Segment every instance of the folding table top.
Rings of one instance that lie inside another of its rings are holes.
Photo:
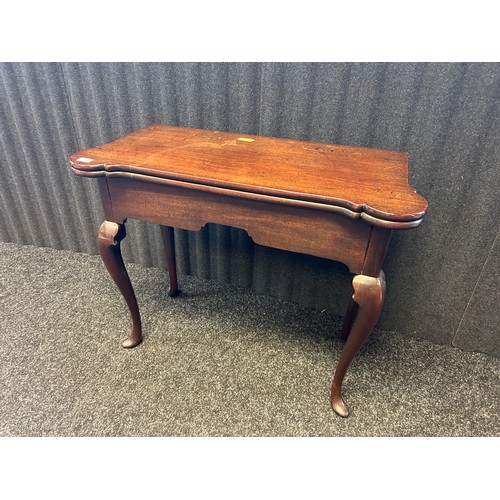
[[[77,174],[92,177],[105,175],[109,172],[129,172],[145,176],[158,177],[252,193],[343,207],[355,212],[365,213],[382,221],[420,221],[425,214],[428,204],[408,183],[408,153],[391,151],[224,132],[162,125],[149,125],[110,143],[81,151],[71,156],[70,160],[73,171]]]

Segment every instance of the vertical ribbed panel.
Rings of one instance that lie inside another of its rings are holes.
[[[152,122],[406,151],[410,152],[410,181],[431,203],[427,219],[419,229],[394,233],[385,267],[388,278],[388,294],[380,326],[450,345],[460,323],[456,346],[495,352],[499,311],[490,311],[491,321],[482,321],[482,340],[471,344],[463,325],[473,325],[475,316],[485,314],[478,291],[492,288],[477,286],[498,230],[500,181],[499,134],[499,64],[351,63],[39,63],[33,64],[0,64],[0,240],[96,253],[95,234],[103,216],[95,182],[72,175],[66,158],[75,151],[108,142]],[[197,234],[176,230],[179,271],[226,282],[342,314],[350,294],[350,275],[343,265],[317,258],[256,246],[243,230],[209,224]],[[128,235],[123,245],[125,259],[149,266],[165,267],[158,227],[132,220],[127,223]]]
[[[96,250],[92,233],[96,226],[92,216],[99,208],[96,186],[82,186],[80,181],[68,172],[66,158],[77,146],[62,73],[58,64],[2,64],[0,74],[0,91],[1,99],[0,116],[1,142],[2,220],[11,241],[27,244],[91,252]]]

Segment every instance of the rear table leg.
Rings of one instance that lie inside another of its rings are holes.
[[[176,297],[179,293],[176,268],[174,231],[172,227],[160,225],[163,243],[167,264],[169,276],[170,283],[170,287],[168,293],[169,296]]]

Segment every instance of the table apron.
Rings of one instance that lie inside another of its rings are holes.
[[[121,223],[130,218],[182,229],[198,231],[209,222],[244,229],[255,243],[275,248],[302,253],[335,260],[344,263],[350,271],[357,274],[362,272],[368,245],[373,226],[360,219],[351,219],[345,216],[315,208],[296,207],[265,200],[249,199],[180,187],[147,182],[119,177],[106,179],[108,190],[100,189],[104,205],[111,204],[106,217],[114,222]],[[109,192],[109,200],[104,199]]]

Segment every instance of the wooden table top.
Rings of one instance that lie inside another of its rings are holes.
[[[255,193],[342,207],[388,221],[417,221],[423,217],[427,209],[427,201],[408,184],[408,153],[320,143],[161,125],[150,125],[110,143],[81,151],[71,156],[70,161],[75,173],[86,176],[99,176],[114,172],[127,172],[237,190],[242,192]]]

